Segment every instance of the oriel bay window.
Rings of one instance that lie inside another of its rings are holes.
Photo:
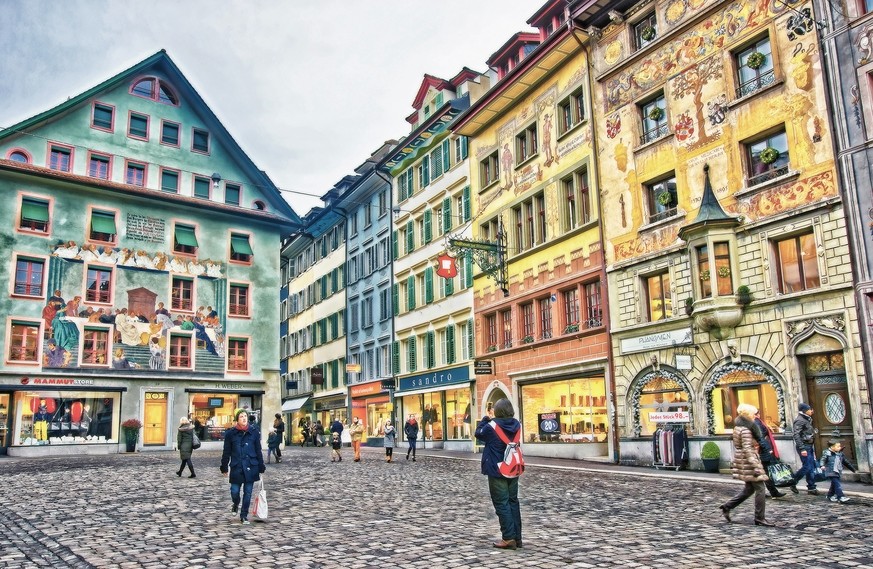
[[[665,179],[645,185],[646,199],[648,204],[649,214],[649,223],[653,223],[676,215],[678,200],[675,175]]]
[[[818,288],[821,284],[816,249],[816,242],[813,232],[806,233],[775,241],[776,266],[779,292],[785,294]]]
[[[39,353],[40,325],[36,322],[17,321],[13,320],[11,324],[9,350],[7,356],[10,361],[14,362],[39,363]]]
[[[646,306],[648,321],[652,322],[665,319],[672,316],[673,310],[671,294],[670,276],[669,272],[666,271],[644,278],[644,282]]]
[[[734,291],[732,276],[730,245],[728,242],[715,242],[710,249],[709,244],[695,247],[698,275],[700,283],[700,298],[708,298],[714,295],[721,296],[731,295]]]

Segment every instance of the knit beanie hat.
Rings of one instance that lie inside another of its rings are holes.
[[[811,406],[805,403],[800,403],[799,406],[799,412],[801,412],[802,413],[811,409]]]
[[[238,420],[240,414],[243,414],[247,412],[245,411],[247,410],[239,408],[241,409],[236,409],[234,413],[234,419],[235,421]]]

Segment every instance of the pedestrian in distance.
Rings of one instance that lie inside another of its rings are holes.
[[[340,450],[342,449],[342,445],[341,436],[339,432],[333,432],[331,440],[331,462],[337,462],[342,461]]]
[[[314,431],[313,440],[314,446],[318,446],[322,447],[325,445],[324,438],[325,433],[324,428],[320,420],[317,420],[314,427]]]
[[[354,452],[354,461],[359,463],[361,459],[360,452],[361,441],[363,432],[363,425],[357,417],[353,417],[352,423],[349,427],[349,432],[351,439]]]
[[[394,449],[396,441],[396,430],[390,421],[385,422],[384,431],[384,444],[386,456],[386,462],[392,462]]]
[[[415,458],[416,444],[419,432],[419,426],[416,420],[415,414],[409,414],[408,418],[404,426],[404,431],[409,447],[406,455],[406,459],[408,462],[411,452],[413,462],[415,462]]]
[[[302,425],[301,431],[302,437],[301,447],[305,447],[308,442],[309,442],[310,438],[311,430],[310,423],[306,420]]]
[[[276,431],[279,437],[279,446],[276,447],[276,461],[281,463],[281,445],[284,440],[285,432],[285,424],[280,413],[276,413],[275,416],[273,427]]]
[[[843,467],[847,468],[853,472],[857,472],[856,467],[844,456],[841,442],[837,438],[828,440],[829,448],[824,451],[820,460],[820,465],[824,472],[826,478],[830,479],[831,484],[827,497],[832,502],[845,503],[850,500],[848,497],[844,496],[841,483],[841,478]]]
[[[270,463],[271,456],[275,456],[277,463],[281,461],[278,454],[280,445],[281,439],[276,429],[271,429],[268,435],[267,444],[268,448],[267,463]]]
[[[775,527],[774,523],[768,521],[765,516],[765,482],[768,478],[755,445],[756,440],[760,440],[762,436],[753,419],[758,410],[750,404],[740,404],[737,408],[737,416],[734,422],[732,441],[734,450],[731,469],[733,478],[741,480],[745,483],[743,490],[720,507],[723,515],[727,521],[731,521],[730,512],[753,494],[755,495],[754,507],[755,513],[753,524],[770,527]]]
[[[181,477],[183,470],[187,466],[190,472],[189,478],[195,478],[196,476],[191,458],[193,451],[193,443],[194,427],[190,422],[187,417],[181,417],[177,435],[177,447],[179,450],[181,462],[180,469],[176,472],[177,476]]]
[[[793,423],[793,438],[797,452],[801,459],[802,465],[800,469],[794,473],[794,484],[790,487],[793,493],[798,494],[796,484],[805,477],[806,478],[808,494],[816,495],[820,494],[816,487],[815,473],[817,465],[815,460],[814,441],[816,431],[812,422],[813,408],[805,403],[800,403],[798,416]]]
[[[229,477],[232,506],[232,513],[238,513],[242,524],[249,525],[248,516],[254,482],[260,480],[260,475],[266,471],[261,446],[261,436],[256,426],[249,424],[247,411],[238,408],[234,413],[235,425],[225,431],[223,451],[221,459],[220,470],[223,475]],[[242,503],[240,504],[240,493],[242,489]]]
[[[481,472],[488,477],[488,483],[491,500],[498,518],[502,538],[493,544],[495,548],[514,550],[522,547],[522,529],[518,493],[519,477],[507,477],[502,474],[499,466],[504,460],[504,456],[508,445],[503,440],[502,435],[512,441],[521,428],[519,421],[515,419],[513,406],[508,399],[503,398],[496,402],[493,408],[493,419],[487,412],[476,428],[475,437],[484,443],[484,447],[481,462]],[[503,432],[498,434],[491,420]]]
[[[758,427],[761,434],[761,438],[757,442],[759,446],[759,455],[765,472],[769,472],[769,466],[779,463],[779,455],[771,429],[760,419],[760,411],[755,414],[754,424]],[[774,498],[784,497],[786,493],[780,492],[768,475],[765,485],[770,494]]]

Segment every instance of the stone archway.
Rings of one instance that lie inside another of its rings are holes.
[[[666,366],[661,366],[656,370],[648,370],[638,376],[634,379],[628,392],[627,403],[627,412],[631,419],[632,432],[634,437],[641,437],[642,425],[640,411],[640,402],[646,387],[658,382],[666,389],[674,385],[684,391],[688,399],[688,408],[691,413],[693,425],[693,413],[694,395],[686,378],[676,371]]]
[[[761,364],[749,361],[729,362],[714,368],[709,377],[704,384],[703,393],[706,406],[706,432],[710,435],[715,435],[716,426],[715,411],[713,401],[713,392],[715,388],[724,385],[739,382],[751,383],[755,381],[769,384],[775,390],[778,409],[778,415],[781,420],[786,420],[785,409],[785,392],[782,382],[777,374]]]

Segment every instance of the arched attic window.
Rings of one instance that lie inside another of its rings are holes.
[[[162,80],[156,77],[145,77],[137,80],[132,84],[130,91],[131,94],[158,102],[164,104],[178,106],[179,100],[172,87]]]
[[[265,211],[266,209],[266,205],[263,201],[259,200],[254,200],[253,205],[256,210]]]

